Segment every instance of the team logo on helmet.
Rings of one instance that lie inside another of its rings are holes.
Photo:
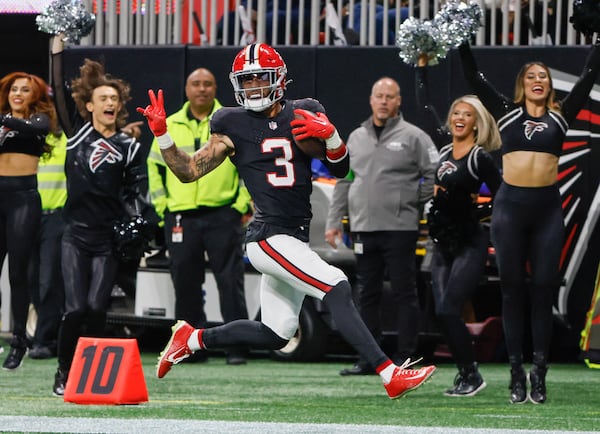
[[[104,140],[103,139],[99,139],[90,145],[93,149],[89,159],[89,166],[91,171],[95,173],[98,168],[104,163],[111,164],[117,163],[123,159],[123,155],[115,148]]]
[[[525,127],[524,133],[527,139],[531,141],[531,138],[535,132],[540,132],[548,128],[548,124],[544,122],[538,122],[530,120],[526,120],[523,124]]]

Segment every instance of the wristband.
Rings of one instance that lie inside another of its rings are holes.
[[[156,137],[158,145],[161,150],[167,149],[173,146],[175,144],[174,143],[171,137],[167,131],[165,134]]]
[[[325,139],[325,142],[327,150],[333,150],[339,148],[342,144],[343,143],[337,130],[336,128],[333,133],[332,136],[327,139]]]
[[[341,160],[345,157],[347,153],[347,149],[346,145],[342,142],[340,146],[334,150],[328,149],[326,151],[326,157],[329,162],[335,163]]]

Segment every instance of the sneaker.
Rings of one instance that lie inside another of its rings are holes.
[[[66,383],[68,375],[68,373],[65,369],[58,368],[55,374],[55,378],[53,388],[53,395],[59,397],[63,397],[64,395]]]
[[[34,359],[47,359],[51,358],[56,357],[56,351],[53,351],[50,347],[46,346],[39,345],[35,345],[29,352],[29,358]]]
[[[375,370],[365,361],[361,359],[356,362],[353,366],[349,368],[345,368],[339,371],[339,375],[344,376],[368,375],[375,374]]]
[[[436,367],[432,365],[423,367],[417,370],[413,369],[404,369],[419,361],[411,362],[409,358],[404,364],[395,369],[392,378],[389,383],[385,384],[384,385],[390,399],[396,399],[422,385],[435,371]]]
[[[531,388],[529,395],[529,399],[532,403],[537,404],[543,404],[546,400],[546,390],[545,379],[547,368],[545,367],[540,367],[536,365],[533,365],[530,372],[529,377]]]
[[[3,370],[14,370],[18,368],[22,365],[24,358],[28,351],[27,345],[21,345],[18,338],[14,337],[11,342],[11,346],[8,352],[8,354],[3,364]]]
[[[192,333],[195,329],[191,325],[184,321],[180,320],[172,328],[172,335],[164,350],[161,353],[158,359],[157,370],[157,377],[162,378],[168,373],[173,365],[180,362],[191,355],[194,352],[188,348],[187,342]]]
[[[467,397],[476,395],[481,390],[487,386],[479,372],[476,364],[466,366],[461,367],[455,378],[454,387],[451,388],[445,391],[444,395],[452,397]]]
[[[524,371],[522,367],[517,368],[511,368],[511,381],[509,387],[511,391],[510,399],[511,403],[516,404],[520,404],[526,402],[527,398],[526,376]]]

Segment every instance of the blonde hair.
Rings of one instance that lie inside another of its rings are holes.
[[[476,113],[475,144],[480,146],[488,152],[499,149],[501,145],[501,137],[495,120],[476,95],[463,95],[452,102],[448,113],[447,122],[448,128],[450,124],[450,118],[456,107],[460,103],[466,103],[473,107]]]

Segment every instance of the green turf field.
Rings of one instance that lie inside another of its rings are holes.
[[[565,431],[600,431],[600,371],[590,369],[582,364],[553,364],[548,373],[548,402],[543,405],[523,404],[509,405],[507,365],[487,364],[480,367],[488,387],[473,398],[450,398],[442,395],[443,390],[451,384],[456,372],[452,364],[440,364],[434,376],[419,389],[398,400],[389,400],[377,376],[341,377],[337,372],[352,361],[340,361],[321,363],[294,363],[278,362],[265,358],[253,358],[244,366],[226,366],[222,356],[211,357],[207,363],[178,365],[162,380],[155,379],[154,368],[156,353],[143,353],[142,360],[149,402],[141,405],[114,406],[70,404],[52,396],[51,389],[57,360],[25,360],[23,366],[15,372],[0,371],[0,416],[45,416],[62,417],[190,419],[259,422],[366,424],[404,426],[527,429]]]

